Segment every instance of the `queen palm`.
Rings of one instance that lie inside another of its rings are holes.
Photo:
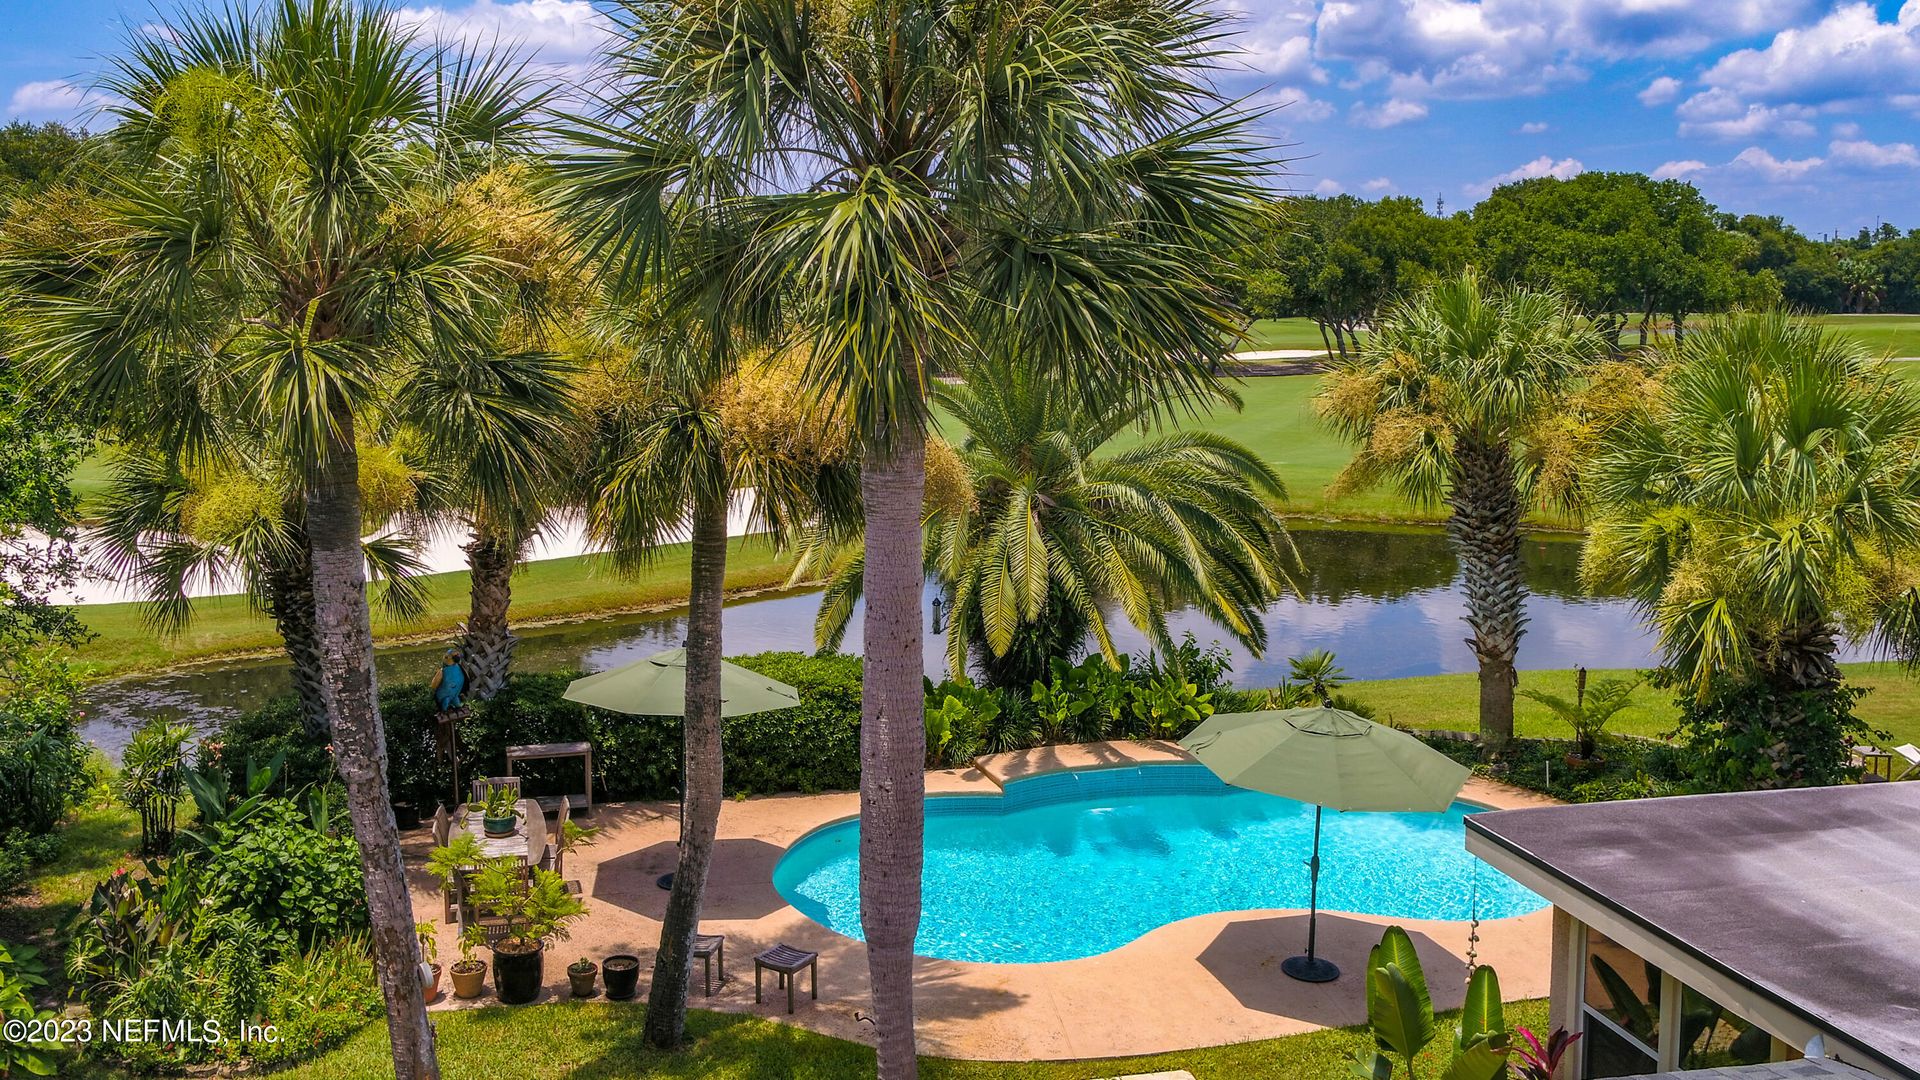
[[[1207,79],[1221,44],[1212,10],[1194,0],[1140,0],[1067,7],[1030,0],[884,0],[859,5],[760,0],[622,2],[605,111],[573,132],[578,150],[556,163],[597,256],[622,266],[657,266],[668,258],[669,208],[725,222],[739,249],[721,262],[736,269],[731,283],[699,301],[742,311],[759,297],[785,306],[808,349],[807,385],[844,412],[859,442],[864,523],[865,658],[862,700],[862,915],[884,1078],[913,1076],[912,946],[919,918],[924,778],[920,512],[931,377],[973,354],[1031,355],[1061,370],[1064,390],[1100,404],[1202,385],[1235,327],[1209,253],[1234,243],[1259,195],[1252,179],[1269,164],[1247,151],[1243,117],[1223,106]]]
[[[1543,469],[1558,469],[1547,457],[1563,443],[1545,436],[1589,365],[1604,352],[1604,344],[1558,295],[1529,289],[1492,289],[1471,271],[1387,308],[1355,357],[1334,365],[1317,400],[1322,417],[1359,447],[1335,485],[1351,491],[1388,483],[1416,505],[1448,504],[1447,534],[1460,562],[1479,681],[1479,716],[1483,742],[1496,752],[1512,738],[1517,649],[1525,629],[1526,586],[1520,552],[1520,524],[1531,501],[1566,488],[1536,482]]]
[[[215,456],[232,431],[299,466],[325,700],[362,864],[396,1073],[408,1079],[438,1075],[432,1037],[416,973],[418,946],[387,790],[360,535],[359,445],[380,425],[405,423],[423,403],[407,389],[434,384],[472,388],[462,406],[508,416],[525,410],[517,398],[492,392],[490,332],[516,294],[500,260],[442,213],[460,184],[530,138],[540,100],[509,61],[418,47],[388,7],[345,0],[280,0],[260,8],[181,15],[161,33],[140,33],[105,83],[117,124],[102,140],[114,159],[100,204],[103,221],[76,257],[9,265],[5,277],[30,293],[18,351],[37,376],[120,431],[195,463]]]
[[[1594,508],[1582,573],[1594,585],[1623,588],[1643,606],[1659,635],[1668,668],[1683,684],[1704,695],[1719,674],[1754,679],[1777,691],[1817,690],[1839,684],[1835,634],[1876,644],[1903,661],[1920,657],[1920,505],[1920,395],[1849,337],[1773,312],[1728,318],[1691,334],[1663,370],[1650,398],[1614,433],[1593,465],[1588,490]]]
[[[951,465],[929,468],[935,478],[950,470],[956,482],[930,482],[924,525],[926,573],[939,581],[951,602],[946,655],[953,676],[964,677],[972,661],[994,685],[1023,688],[1047,678],[1051,659],[1073,659],[1089,634],[1110,663],[1120,660],[1102,606],[1111,602],[1160,649],[1172,647],[1165,616],[1169,605],[1193,604],[1257,654],[1266,644],[1260,609],[1291,583],[1289,571],[1296,560],[1287,531],[1267,500],[1285,500],[1285,488],[1270,466],[1235,441],[1204,431],[1180,431],[1118,449],[1110,444],[1141,427],[1147,410],[1141,402],[1116,402],[1097,414],[1033,370],[1000,361],[969,366],[962,383],[936,386],[935,399],[964,436],[956,451],[930,443],[929,462],[952,455]],[[815,632],[821,647],[837,647],[862,588],[863,561],[855,556],[828,582]],[[796,566],[795,577],[805,576],[818,559],[808,556]]]

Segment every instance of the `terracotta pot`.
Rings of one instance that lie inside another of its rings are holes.
[[[451,966],[450,973],[455,997],[461,999],[471,999],[479,997],[483,991],[487,966],[484,961],[475,959],[458,961]]]
[[[599,967],[590,963],[583,968],[571,964],[567,969],[572,997],[585,998],[594,996]]]
[[[635,954],[614,954],[606,958],[602,965],[607,998],[611,1000],[631,1000],[636,994],[640,960]]]
[[[1603,768],[1607,764],[1606,759],[1597,756],[1589,758],[1579,756],[1570,752],[1563,757],[1568,767],[1578,770],[1587,771]]]
[[[438,963],[424,962],[419,967],[423,995],[428,1002],[437,1000],[440,993],[440,982],[442,975],[442,967]]]
[[[532,1002],[539,997],[544,979],[544,945],[537,945],[527,950],[516,948],[508,938],[494,948],[495,993],[503,1004],[524,1004]]]

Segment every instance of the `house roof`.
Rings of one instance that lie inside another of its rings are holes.
[[[1873,1055],[1899,1075],[1920,1078],[1920,783],[1895,783],[1663,798],[1501,811],[1469,816],[1469,830],[1545,874],[1794,1014]]]
[[[1638,1078],[1636,1080],[1876,1080],[1873,1075],[1834,1060],[1821,1058],[1775,1063],[1665,1073]]]

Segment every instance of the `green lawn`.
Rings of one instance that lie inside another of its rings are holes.
[[[56,950],[43,955],[52,993],[64,992],[65,978],[58,950],[60,929],[91,896],[95,885],[123,860],[137,851],[141,833],[138,817],[124,805],[96,790],[61,829],[62,848],[58,856],[48,865],[41,867],[22,896],[0,900],[0,940],[28,943]]]
[[[690,1048],[668,1055],[645,1046],[635,1005],[567,1002],[516,1008],[502,1007],[434,1014],[442,1073],[448,1080],[479,1080],[508,1075],[526,1080],[612,1080],[833,1080],[874,1074],[874,1054],[867,1047],[755,1017],[696,1011],[689,1013]],[[924,1059],[921,1075],[929,1080],[1075,1080],[1185,1068],[1199,1080],[1324,1080],[1349,1074],[1352,1055],[1371,1040],[1356,1029],[1333,1029],[1285,1038],[1138,1058],[1062,1063],[998,1063]],[[335,1080],[391,1073],[384,1023],[370,1027],[341,1047],[304,1066],[278,1074],[286,1080]],[[1545,1001],[1531,1001],[1509,1006],[1508,1024],[1545,1028]],[[1424,1057],[1420,1076],[1439,1075],[1437,1053]],[[1450,1044],[1452,1021],[1447,1020],[1431,1050]],[[1151,994],[1149,987],[1137,986],[1115,992]]]
[[[1878,354],[1910,358],[1920,357],[1920,315],[1906,314],[1884,315],[1829,315],[1817,317],[1820,323],[1840,329],[1862,341]]]
[[[1301,349],[1324,350],[1327,344],[1315,322],[1309,318],[1296,317],[1292,318],[1255,320],[1248,328],[1246,341],[1238,347],[1245,351],[1288,350]]]
[[[1412,727],[1469,730],[1477,727],[1478,703],[1477,675],[1461,674],[1356,682],[1346,688],[1356,699],[1376,709],[1380,719]],[[1858,715],[1888,736],[1877,743],[1888,746],[1920,741],[1920,680],[1905,673],[1899,665],[1887,663],[1843,664],[1848,681],[1873,691],[1858,704]],[[1673,728],[1676,716],[1672,693],[1644,686],[1635,695],[1634,703],[1616,717],[1607,730],[1613,733],[1657,737]],[[1543,705],[1521,697],[1515,705],[1515,733],[1523,737],[1567,738],[1571,734]],[[1574,674],[1567,670],[1521,671],[1519,687],[1573,698]],[[1589,680],[1610,677],[1635,678],[1636,672],[1591,670]]]
[[[108,675],[233,654],[279,649],[279,640],[270,621],[252,612],[243,597],[233,596],[198,600],[190,624],[178,634],[158,635],[146,624],[139,604],[88,605],[80,610],[86,625],[99,636],[77,652],[78,659],[97,674]],[[689,546],[677,545],[659,550],[656,560],[637,577],[622,577],[605,556],[581,556],[528,563],[513,578],[513,618],[519,625],[676,605],[685,601],[689,568]],[[469,601],[466,571],[428,576],[429,609],[421,618],[403,623],[375,617],[375,634],[384,638],[445,633],[467,617]],[[790,556],[774,553],[764,538],[739,538],[732,543],[727,582],[730,592],[771,588],[784,584],[792,565]]]

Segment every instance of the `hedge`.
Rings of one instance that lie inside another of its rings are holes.
[[[563,700],[561,694],[579,672],[514,674],[498,697],[475,705],[460,726],[460,778],[503,772],[507,745],[582,740],[593,743],[596,800],[670,799],[680,794],[681,718],[617,714]],[[802,700],[797,708],[727,719],[724,731],[726,787],[730,795],[856,789],[859,778],[860,659],[852,656],[771,652],[732,659],[734,663],[796,687]],[[433,736],[436,710],[426,683],[383,686],[380,697],[388,748],[391,797],[427,809],[453,798],[452,765],[435,757]],[[285,779],[294,788],[332,778],[329,751],[303,733],[297,702],[289,695],[226,722],[219,735],[223,761],[240,783],[249,756],[263,762],[283,750],[287,756]],[[519,767],[529,794],[557,794],[579,789],[579,763],[564,761]]]

